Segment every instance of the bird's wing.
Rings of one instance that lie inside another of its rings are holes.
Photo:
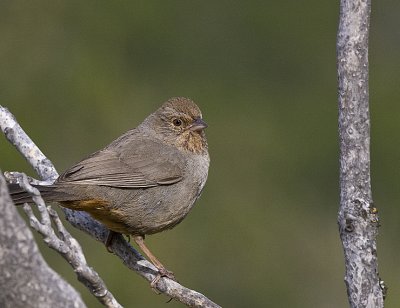
[[[58,179],[58,183],[63,183],[107,186],[121,188],[146,188],[161,185],[167,185],[175,183],[181,180],[183,175],[183,168],[185,164],[183,157],[174,149],[153,141],[140,139],[136,139],[122,146],[113,148],[108,147],[93,154],[75,165],[62,174]]]

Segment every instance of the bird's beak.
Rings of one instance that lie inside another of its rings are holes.
[[[208,127],[208,126],[201,118],[197,118],[189,127],[190,130],[193,131],[199,131],[204,129]]]

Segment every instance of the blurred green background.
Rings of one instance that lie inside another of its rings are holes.
[[[61,172],[86,155],[104,146],[122,133],[138,124],[168,98],[174,96],[188,96],[198,103],[209,126],[207,133],[212,161],[208,182],[201,198],[186,220],[173,230],[148,237],[147,244],[184,285],[203,293],[224,307],[346,307],[343,256],[336,220],[338,205],[338,156],[335,46],[339,1],[173,1],[149,0],[145,1],[1,1],[0,6],[0,103],[10,109],[27,132]],[[400,26],[398,16],[400,2],[384,0],[373,4],[370,44],[370,83],[372,127],[372,173],[373,195],[381,216],[378,256],[381,275],[390,288],[386,307],[395,307],[400,300],[399,228],[400,214],[397,204],[400,199],[400,147],[397,137],[400,127],[399,115],[400,81]],[[126,307],[182,307],[178,302],[165,303],[169,298],[156,295],[145,281],[123,266],[118,258],[106,252],[104,246],[78,231],[70,229],[81,241],[90,264],[98,271],[118,300]],[[73,272],[61,257],[40,245],[49,263],[79,290],[89,307],[101,306],[76,279]],[[0,138],[0,169],[34,172],[4,138]]]

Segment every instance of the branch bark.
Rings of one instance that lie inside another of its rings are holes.
[[[370,176],[370,131],[368,73],[368,43],[371,0],[340,0],[340,16],[337,40],[337,53],[340,151],[340,207],[338,215],[339,230],[344,250],[346,272],[345,279],[349,300],[351,307],[384,307],[384,287],[379,277],[376,242],[379,224],[377,210],[373,205]]]
[[[6,137],[18,150],[23,155],[38,174],[43,181],[52,183],[58,177],[58,173],[52,164],[39,149],[22,129],[13,116],[6,108],[0,106],[0,127]],[[149,282],[153,281],[158,273],[157,269],[140,254],[121,236],[115,236],[109,248],[120,258],[127,267],[133,270]],[[162,277],[155,286],[158,291],[188,306],[195,307],[220,307],[202,294],[193,290],[189,289],[166,277]],[[67,220],[75,227],[87,233],[97,240],[104,243],[108,235],[108,231],[102,224],[91,218],[91,216],[85,212],[75,211],[63,208]],[[12,173],[7,175],[15,180]]]
[[[81,247],[77,240],[65,229],[57,213],[50,206],[46,207],[45,203],[37,189],[31,186],[25,174],[20,174],[19,182],[21,187],[31,194],[34,202],[37,206],[40,216],[40,220],[35,216],[29,204],[25,204],[23,208],[29,219],[32,228],[38,232],[43,238],[45,243],[51,248],[58,252],[71,266],[77,275],[78,280],[83,283],[96,298],[105,306],[111,308],[123,308],[116,300],[96,271],[89,267]],[[54,223],[56,230],[53,230],[52,223]]]
[[[31,232],[23,220],[19,215],[9,196],[5,180],[0,171],[0,281],[0,307],[28,307],[33,305],[36,307],[73,307],[82,308],[86,307],[77,291],[49,267],[42,257]]]

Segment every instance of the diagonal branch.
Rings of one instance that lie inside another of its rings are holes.
[[[338,215],[339,230],[344,250],[346,271],[345,278],[349,300],[351,307],[383,307],[383,288],[378,273],[378,266],[376,242],[378,231],[378,217],[376,208],[373,206],[370,176],[370,132],[368,78],[368,45],[370,10],[371,0],[341,0],[340,7],[340,17],[337,41],[337,57],[339,104],[340,169],[340,207]]]
[[[38,174],[43,181],[52,182],[58,177],[58,173],[50,161],[43,154],[19,125],[12,114],[5,108],[0,105],[0,127],[7,138],[28,161]],[[123,262],[127,267],[133,270],[150,282],[157,276],[158,272],[156,268],[149,262],[142,257],[131,245],[124,240],[122,236],[116,236],[112,242],[110,248]],[[202,294],[187,288],[172,280],[166,277],[162,277],[155,286],[158,291],[168,296],[189,306],[198,307],[220,307]],[[108,234],[108,230],[100,223],[93,219],[86,212],[75,211],[63,208],[67,220],[75,227],[89,234],[97,240],[104,243]],[[8,176],[13,177],[12,173]]]
[[[47,207],[38,190],[30,185],[25,174],[20,174],[19,183],[22,188],[31,194],[34,202],[37,206],[40,216],[40,220],[35,216],[30,205],[24,204],[23,208],[29,219],[32,228],[42,235],[45,243],[51,248],[61,254],[64,258],[71,265],[78,277],[78,280],[82,282],[89,290],[104,306],[112,308],[118,308],[122,307],[107,288],[102,280],[99,276],[87,263],[81,247],[76,239],[71,236],[69,232],[65,229],[60,220],[57,213],[51,207]],[[52,222],[54,222],[58,236],[54,231],[52,227]]]
[[[0,256],[0,307],[24,307],[28,306],[43,307],[76,307],[82,308],[86,307],[77,291],[54,271],[48,265],[41,255],[31,232],[24,221],[20,216],[9,195],[6,182],[0,171]]]

